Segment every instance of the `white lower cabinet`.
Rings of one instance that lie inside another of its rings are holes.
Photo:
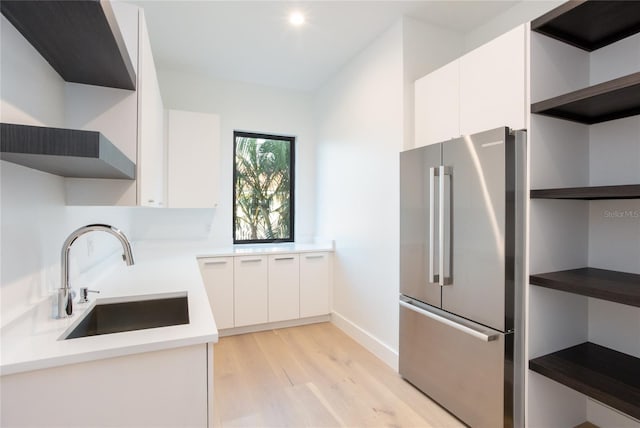
[[[200,270],[203,278],[209,301],[214,317],[218,329],[234,328],[234,261],[233,257],[215,257],[210,258],[199,259]]]
[[[202,276],[216,324],[219,330],[328,315],[330,311],[330,252],[316,252],[314,253],[297,253],[270,255],[204,257],[198,259]]]
[[[0,427],[65,427],[70,428],[99,427],[129,427],[148,428],[177,426],[190,427],[213,427],[212,409],[213,373],[208,361],[213,361],[213,344],[209,343],[102,359],[0,376],[0,387],[2,394],[0,405]]]
[[[234,299],[235,327],[266,323],[268,319],[268,269],[266,256],[244,256],[240,257],[234,257]]]
[[[299,314],[301,318],[324,315],[330,313],[329,292],[330,277],[329,253],[324,252],[320,253],[309,253],[301,254],[300,265],[300,310]]]
[[[268,264],[268,316],[269,322],[273,322],[299,318],[300,317],[299,304],[300,291],[299,268],[299,254],[269,255]]]

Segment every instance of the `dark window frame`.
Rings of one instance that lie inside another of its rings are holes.
[[[232,160],[233,164],[232,199],[232,235],[234,244],[250,244],[273,243],[284,243],[295,242],[295,146],[296,137],[292,136],[269,134],[234,130],[233,135],[233,153]],[[290,182],[289,198],[290,203],[289,218],[290,237],[285,239],[267,239],[245,240],[236,238],[236,182],[237,178],[236,155],[236,143],[237,137],[264,139],[287,141],[290,143],[290,160],[289,164]]]

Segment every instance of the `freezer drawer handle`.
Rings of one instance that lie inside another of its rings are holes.
[[[499,336],[499,333],[492,334],[488,334],[471,328],[439,315],[423,309],[409,303],[400,300],[400,305],[408,309],[433,319],[472,336],[479,339],[487,342],[496,340]]]

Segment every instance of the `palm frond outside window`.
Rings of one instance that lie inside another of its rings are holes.
[[[294,241],[294,150],[295,138],[291,137],[260,134],[235,131],[234,136],[234,190],[233,223],[234,243],[290,242]]]

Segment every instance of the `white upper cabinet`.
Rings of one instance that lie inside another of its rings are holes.
[[[460,58],[460,134],[464,135],[504,126],[519,129],[525,128],[526,118],[526,82],[525,67],[526,49],[525,26],[521,25]]]
[[[414,82],[415,83],[415,146],[419,147],[445,141],[460,135],[459,128],[460,101],[459,84],[460,75],[459,66],[459,61],[454,61]]]
[[[138,148],[139,152],[137,169],[138,199],[138,205],[162,207],[164,203],[165,188],[164,159],[165,145],[163,120],[164,116],[164,110],[149,38],[143,11],[141,9],[139,18],[140,32],[140,76],[137,90],[138,94]]]
[[[217,205],[218,189],[220,130],[220,120],[218,115],[175,110],[168,110],[168,167],[167,171],[168,189],[168,206],[172,208],[213,208]]]
[[[464,135],[471,134],[503,126],[519,129],[526,128],[526,36],[525,25],[521,25],[471,52],[423,77],[415,82],[415,148],[444,141]]]

